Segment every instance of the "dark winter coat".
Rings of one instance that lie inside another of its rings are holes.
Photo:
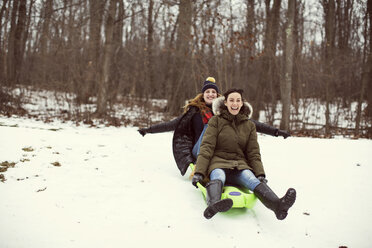
[[[199,109],[195,107],[191,107],[185,114],[181,116],[180,120],[179,120],[174,133],[172,145],[173,153],[177,166],[180,171],[182,176],[185,174],[190,164],[196,162],[192,154],[192,150],[196,142],[199,137],[195,137],[195,133],[191,125],[192,119],[195,114],[200,115]]]
[[[205,178],[208,177],[212,170],[219,168],[243,170],[244,169],[249,169],[253,171],[256,176],[265,176],[264,169],[261,160],[259,145],[257,141],[256,125],[249,119],[249,115],[252,111],[248,108],[249,104],[246,102],[237,116],[231,115],[227,109],[223,109],[209,120],[208,127],[204,134],[198,157],[196,164],[196,173],[202,174]],[[223,98],[219,98],[214,104],[222,104],[217,101],[223,102]]]

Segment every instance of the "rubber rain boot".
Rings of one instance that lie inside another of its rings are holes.
[[[288,189],[286,193],[283,197],[279,199],[279,198],[271,189],[266,183],[260,183],[254,190],[253,192],[264,205],[275,213],[277,219],[282,220],[286,218],[288,214],[288,210],[294,203],[296,199],[296,193],[295,189],[291,188]]]
[[[229,210],[232,206],[234,202],[230,199],[225,199],[221,200],[222,187],[223,187],[222,181],[218,180],[213,180],[208,183],[206,187],[207,195],[207,203],[208,207],[205,209],[204,213],[204,217],[208,219],[212,218],[216,213],[221,212],[225,212]]]

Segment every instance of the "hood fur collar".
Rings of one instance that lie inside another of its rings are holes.
[[[221,107],[225,106],[224,105],[224,99],[225,101],[224,95],[213,100],[212,106],[212,110],[215,115],[220,115],[221,113]],[[246,101],[244,101],[244,105],[240,111],[243,114],[247,116],[248,116],[249,120],[252,117],[253,111],[251,104]]]

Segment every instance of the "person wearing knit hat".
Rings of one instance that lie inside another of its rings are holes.
[[[213,117],[212,104],[213,100],[221,96],[215,78],[211,77],[207,77],[205,81],[203,82],[201,92],[188,102],[184,107],[184,113],[180,116],[168,122],[153,125],[147,128],[141,128],[137,130],[143,137],[148,133],[159,133],[163,132],[174,131],[173,140],[173,153],[177,166],[181,173],[181,176],[185,174],[190,164],[195,162],[200,149],[201,141],[209,120]],[[260,122],[252,120],[256,125],[257,132],[260,132],[274,136],[278,136],[278,129]],[[281,130],[279,134],[286,138],[290,134],[286,132]]]
[[[218,94],[219,92],[219,90],[217,84],[215,83],[215,79],[212,77],[208,77],[204,83],[201,91],[203,93],[208,89],[210,88],[215,89]]]

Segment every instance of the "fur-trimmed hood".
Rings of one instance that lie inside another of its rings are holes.
[[[224,95],[213,100],[212,106],[212,110],[215,115],[220,115],[221,113],[221,108],[225,108],[224,101],[225,100]],[[244,100],[244,104],[241,110],[240,109],[240,113],[245,115],[248,116],[249,120],[252,117],[253,113],[253,108],[249,102],[245,101]]]

